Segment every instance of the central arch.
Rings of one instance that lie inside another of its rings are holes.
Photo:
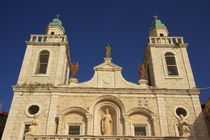
[[[93,103],[90,108],[90,112],[94,112],[94,109],[97,104],[97,103],[105,101],[109,101],[114,103],[118,106],[119,106],[122,113],[123,114],[127,113],[125,112],[125,108],[123,102],[118,98],[114,96],[110,95],[102,95],[104,96],[100,96],[97,98],[96,99]]]
[[[114,96],[108,95],[104,95],[106,96],[101,96],[96,99],[92,105],[90,109],[90,113],[91,111],[93,115],[93,134],[96,135],[104,135],[102,131],[102,117],[105,113],[105,109],[106,111],[108,109],[112,119],[111,131],[111,135],[123,135],[124,133],[124,123],[123,114],[125,114],[125,110],[124,105],[121,100]]]

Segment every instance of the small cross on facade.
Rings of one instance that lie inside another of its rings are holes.
[[[60,14],[58,14],[57,13],[56,18],[59,18],[60,16]]]
[[[153,18],[158,19],[158,16],[156,15],[154,16],[153,17]]]

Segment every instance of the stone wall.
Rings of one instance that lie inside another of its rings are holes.
[[[67,62],[66,49],[66,47],[64,46],[57,46],[51,45],[53,46],[37,45],[28,45],[26,51],[22,66],[18,81],[18,84],[31,83],[43,83],[60,84],[64,84],[64,79],[65,79],[64,75]],[[39,53],[43,50],[48,50],[50,53],[47,70],[47,73],[45,74],[36,74],[36,71],[39,59]],[[68,76],[68,75],[69,74],[65,75]]]
[[[38,105],[40,106],[40,110],[38,114],[37,113],[39,124],[38,122],[38,127],[37,134],[45,134],[46,132],[46,125],[48,117],[49,110],[49,106],[50,98],[49,93],[42,94],[26,93],[25,92],[23,96],[22,94],[24,93],[19,92],[15,92],[14,95],[14,96],[10,110],[7,123],[4,131],[3,140],[14,140],[12,139],[18,140],[22,138],[23,136],[25,124],[29,124],[32,120],[33,119],[32,116],[28,116],[27,112],[28,112],[27,108],[32,105]]]
[[[68,123],[81,123],[83,128],[82,134],[94,135],[99,133],[97,129],[100,129],[100,122],[101,116],[98,111],[103,107],[115,110],[116,114],[116,135],[134,135],[134,130],[133,125],[137,123],[146,124],[149,130],[149,135],[154,136],[178,136],[175,127],[178,122],[178,119],[174,112],[176,107],[182,107],[187,110],[188,115],[187,119],[192,125],[192,136],[207,137],[207,131],[202,117],[199,113],[198,102],[198,96],[186,95],[183,89],[183,94],[179,92],[175,92],[174,90],[161,90],[162,94],[156,94],[160,91],[138,89],[140,90],[122,89],[115,89],[114,93],[109,90],[103,90],[92,88],[85,88],[57,87],[35,88],[33,92],[29,92],[27,88],[19,87],[14,87],[15,93],[13,101],[4,134],[3,140],[17,139],[18,140],[23,138],[24,124],[30,124],[33,118],[33,115],[27,114],[29,105],[37,105],[41,108],[37,115],[38,127],[36,134],[43,135],[55,135],[56,125],[55,118],[59,116],[58,134],[64,135],[68,133]]]
[[[187,48],[183,48],[171,46],[167,46],[163,47],[159,46],[160,47],[150,47],[150,50],[152,62],[150,62],[150,67],[151,65],[153,69],[154,78],[156,87],[166,88],[173,89],[181,89],[194,88],[195,86],[193,75],[190,64],[186,49]],[[177,66],[179,75],[177,76],[168,76],[165,58],[164,55],[167,52],[172,52],[175,56]]]

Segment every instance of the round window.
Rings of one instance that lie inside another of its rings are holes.
[[[29,107],[28,110],[29,114],[33,115],[39,112],[40,109],[39,106],[35,105],[33,105]]]
[[[176,113],[179,117],[182,113],[183,116],[187,116],[187,112],[184,108],[179,107],[176,109]]]

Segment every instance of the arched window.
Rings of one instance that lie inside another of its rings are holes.
[[[50,51],[44,50],[42,51],[41,51],[39,55],[39,59],[36,73],[39,74],[46,74],[47,70],[48,62],[50,53],[48,52]]]
[[[178,75],[177,65],[176,64],[175,55],[173,53],[169,52],[168,51],[165,55],[166,63],[168,74],[169,76]]]

